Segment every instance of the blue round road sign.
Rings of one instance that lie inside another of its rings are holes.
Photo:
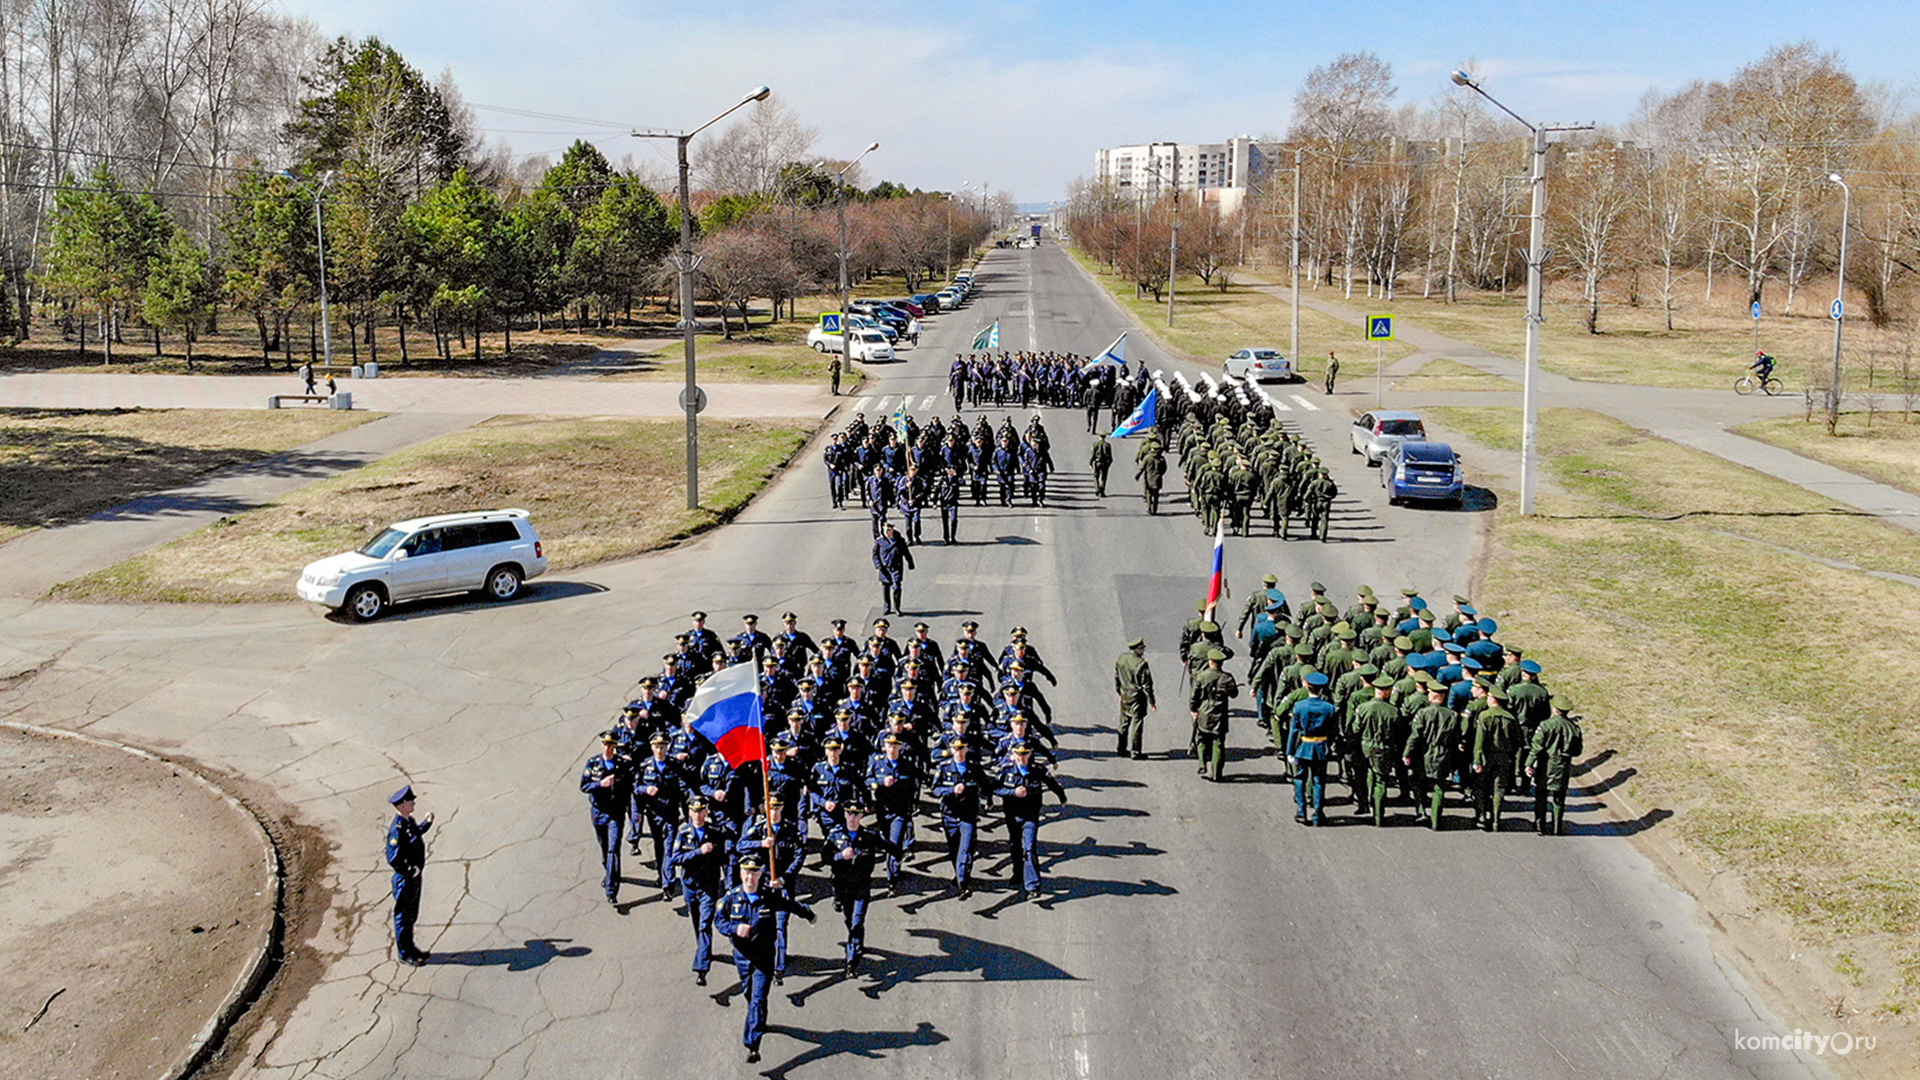
[[[1842,300],[1837,299],[1832,302],[1830,310],[1830,318],[1837,320],[1843,318],[1844,308]]]

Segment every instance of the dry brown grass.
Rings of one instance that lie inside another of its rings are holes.
[[[1619,750],[1601,775],[1632,765],[1628,795],[1643,805],[1673,808],[1679,830],[1827,949],[1849,955],[1866,999],[1883,1014],[1909,1013],[1920,1001],[1920,887],[1910,870],[1920,856],[1920,731],[1910,723],[1920,666],[1920,624],[1880,614],[1908,588],[1867,572],[1920,573],[1920,538],[1869,518],[1838,512],[1804,490],[1586,412],[1549,409],[1540,424],[1544,465],[1555,485],[1540,499],[1541,516],[1522,519],[1508,499],[1500,509],[1482,601],[1546,667],[1553,687],[1573,692],[1587,716],[1588,751]],[[1438,420],[1499,449],[1512,446],[1515,409],[1433,409]]]
[[[189,536],[58,588],[57,594],[71,598],[199,602],[283,601],[293,598],[293,584],[306,562],[355,547],[394,520],[467,509],[511,506],[529,509],[555,571],[649,551],[711,526],[735,513],[801,445],[807,432],[801,426],[755,421],[712,421],[702,424],[701,510],[691,511],[684,506],[684,424],[679,420],[500,418],[399,452],[365,468],[301,489],[279,503],[227,519]]]
[[[1393,390],[1408,392],[1502,391],[1518,391],[1520,384],[1501,376],[1491,374],[1455,361],[1442,358],[1429,361],[1412,374],[1396,380],[1392,385]]]
[[[1791,418],[1752,423],[1736,429],[1738,433],[1910,492],[1920,493],[1920,425],[1897,413],[1878,415],[1870,427],[1864,412],[1842,412],[1835,435],[1827,436],[1823,420],[1817,416],[1813,422]]]
[[[322,410],[243,411],[239,410],[47,410],[0,409],[0,541],[28,529],[81,519],[130,499],[179,486],[216,469],[265,458],[367,422],[378,414]]]
[[[1220,368],[1226,356],[1246,346],[1267,345],[1286,351],[1290,340],[1291,307],[1285,301],[1259,291],[1250,285],[1235,283],[1223,291],[1196,280],[1181,280],[1176,298],[1175,326],[1166,326],[1166,302],[1134,298],[1133,288],[1076,249],[1068,248],[1070,255],[1103,285],[1121,306],[1141,321],[1150,337],[1170,354],[1213,371]],[[1314,383],[1322,381],[1326,355],[1331,350],[1340,357],[1340,384],[1375,374],[1375,348],[1361,339],[1361,329],[1303,306],[1301,317],[1301,371]],[[1412,348],[1400,342],[1388,342],[1384,352],[1389,362],[1412,354]]]

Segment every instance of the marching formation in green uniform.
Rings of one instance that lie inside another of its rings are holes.
[[[1435,830],[1443,828],[1450,795],[1469,812],[1475,827],[1498,832],[1510,799],[1531,799],[1531,829],[1560,836],[1572,764],[1584,751],[1578,717],[1568,696],[1551,692],[1542,680],[1543,668],[1462,596],[1453,596],[1453,610],[1441,615],[1414,589],[1403,589],[1398,603],[1384,603],[1364,584],[1344,612],[1316,581],[1297,612],[1270,574],[1244,606],[1233,636],[1248,643],[1247,685],[1258,724],[1293,781],[1297,821],[1308,826],[1325,824],[1325,786],[1330,778],[1348,789],[1354,813],[1384,827],[1393,801],[1416,808],[1417,817]],[[1178,652],[1189,684],[1190,752],[1208,780],[1221,780],[1231,708],[1244,686],[1223,665],[1236,654],[1205,604],[1182,629]],[[1116,665],[1122,752],[1137,756],[1139,726],[1153,698],[1142,642],[1135,640]]]
[[[1183,472],[1192,512],[1210,536],[1223,519],[1231,533],[1249,536],[1258,518],[1281,539],[1292,539],[1296,526],[1309,538],[1328,540],[1333,502],[1340,491],[1308,441],[1277,422],[1270,411],[1248,409],[1236,423],[1233,413],[1217,409],[1208,420],[1199,411],[1186,411],[1162,444],[1158,431],[1147,435],[1135,453],[1136,476],[1142,483],[1149,514],[1157,514],[1170,452]]]

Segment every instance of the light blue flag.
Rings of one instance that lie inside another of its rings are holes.
[[[1126,437],[1154,427],[1157,422],[1157,405],[1160,391],[1156,388],[1149,392],[1140,404],[1127,418],[1124,423],[1114,429],[1111,437]]]
[[[976,350],[985,350],[998,348],[1000,344],[1000,329],[997,320],[988,327],[980,332],[973,341],[972,348]]]
[[[1127,362],[1125,348],[1127,333],[1123,332],[1104,352],[1087,363],[1080,369],[1082,373],[1093,369],[1103,363],[1113,363],[1118,365],[1124,375],[1127,369]]]

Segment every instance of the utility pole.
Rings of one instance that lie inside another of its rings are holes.
[[[1850,212],[1850,187],[1838,173],[1832,173],[1828,178],[1843,188],[1843,216],[1838,257],[1836,296],[1831,311],[1834,327],[1833,365],[1830,385],[1827,396],[1827,407],[1830,432],[1836,430],[1841,400],[1841,371],[1844,318],[1844,300]]]
[[[1301,187],[1303,150],[1297,147],[1294,152],[1291,216],[1291,353],[1296,373],[1301,370],[1300,343],[1300,294],[1301,250],[1300,233]]]
[[[692,215],[690,191],[689,143],[694,136],[748,103],[764,100],[771,94],[770,87],[760,86],[724,111],[696,128],[679,132],[656,129],[639,129],[630,133],[635,138],[672,138],[676,141],[680,211],[680,250],[675,260],[679,273],[681,309],[680,327],[683,335],[685,383],[681,401],[686,419],[687,506],[691,510],[698,510],[698,419],[703,393],[697,386],[696,369],[695,273],[698,263],[693,248]]]
[[[845,210],[845,175],[866,155],[878,149],[879,143],[875,141],[836,173],[836,198],[839,232],[839,274],[841,349],[843,365],[851,362],[851,350],[852,330],[849,317],[850,291],[849,264],[850,252],[847,237]]]
[[[1523,418],[1521,466],[1521,515],[1533,515],[1538,452],[1537,433],[1539,368],[1543,314],[1543,271],[1546,258],[1545,239],[1547,132],[1553,131],[1590,130],[1594,125],[1541,126],[1531,123],[1494,98],[1463,71],[1456,70],[1450,77],[1455,84],[1472,89],[1528,129],[1533,137],[1530,181],[1532,193],[1529,242],[1525,364],[1523,382]]]
[[[1169,266],[1168,293],[1168,327],[1174,324],[1174,311],[1177,274],[1177,240],[1180,223],[1179,216],[1179,196],[1180,192],[1178,143],[1173,148],[1172,160],[1173,166]]]
[[[322,196],[335,174],[330,169],[322,175],[312,189],[317,245],[318,278],[321,312],[321,326],[324,364],[332,367],[332,357],[328,295],[326,275],[326,260],[322,206]],[[299,180],[290,170],[282,170],[281,175],[291,180]]]

